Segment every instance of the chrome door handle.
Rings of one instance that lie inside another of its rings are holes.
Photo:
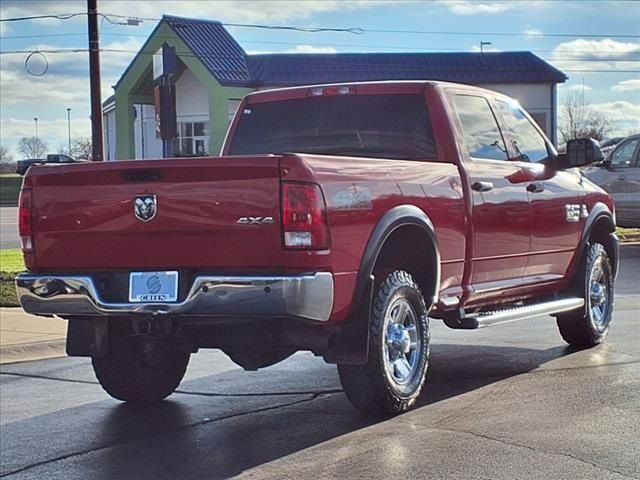
[[[485,181],[475,181],[471,186],[472,190],[480,192],[486,192],[491,190],[495,187],[494,186],[493,182]]]
[[[624,181],[622,180],[626,180],[626,175],[624,174],[620,174],[617,176],[617,180]]]
[[[542,183],[535,182],[527,185],[526,190],[529,192],[534,193],[538,193],[544,191],[544,184]]]

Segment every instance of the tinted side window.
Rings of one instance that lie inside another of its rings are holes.
[[[611,158],[611,165],[615,167],[628,167],[632,166],[633,160],[633,155],[640,141],[640,139],[634,139],[622,144],[612,153]]]
[[[519,155],[514,160],[534,162],[540,162],[548,159],[548,153],[546,143],[544,139],[538,132],[530,121],[516,104],[507,103],[502,101],[497,101],[496,105],[503,117],[506,129],[509,133],[514,151]]]
[[[461,123],[464,136],[469,152],[469,155],[473,158],[500,160],[507,160],[506,149],[495,118],[487,100],[481,97],[462,95],[456,95],[454,98],[454,104]]]

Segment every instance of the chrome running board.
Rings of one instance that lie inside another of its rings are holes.
[[[566,297],[545,302],[519,306],[516,306],[502,310],[484,312],[469,314],[465,314],[453,328],[466,329],[473,329],[525,319],[542,315],[552,315],[574,310],[584,306],[584,299],[577,297]]]

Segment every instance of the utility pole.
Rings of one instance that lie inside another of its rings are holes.
[[[34,117],[35,127],[35,134],[36,140],[38,137],[38,117]]]
[[[101,96],[101,84],[100,69],[98,19],[97,0],[87,0],[88,14],[89,61],[90,65],[90,80],[91,112],[92,134],[92,161],[103,161],[104,156],[103,141],[103,120]]]
[[[70,116],[71,108],[68,107],[67,109],[68,129],[68,155],[71,156],[71,139],[70,120]]]

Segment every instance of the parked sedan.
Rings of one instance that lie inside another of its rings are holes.
[[[618,143],[605,160],[598,165],[586,168],[582,171],[587,177],[610,193],[615,201],[617,224],[623,227],[640,227],[640,133],[628,137]]]

